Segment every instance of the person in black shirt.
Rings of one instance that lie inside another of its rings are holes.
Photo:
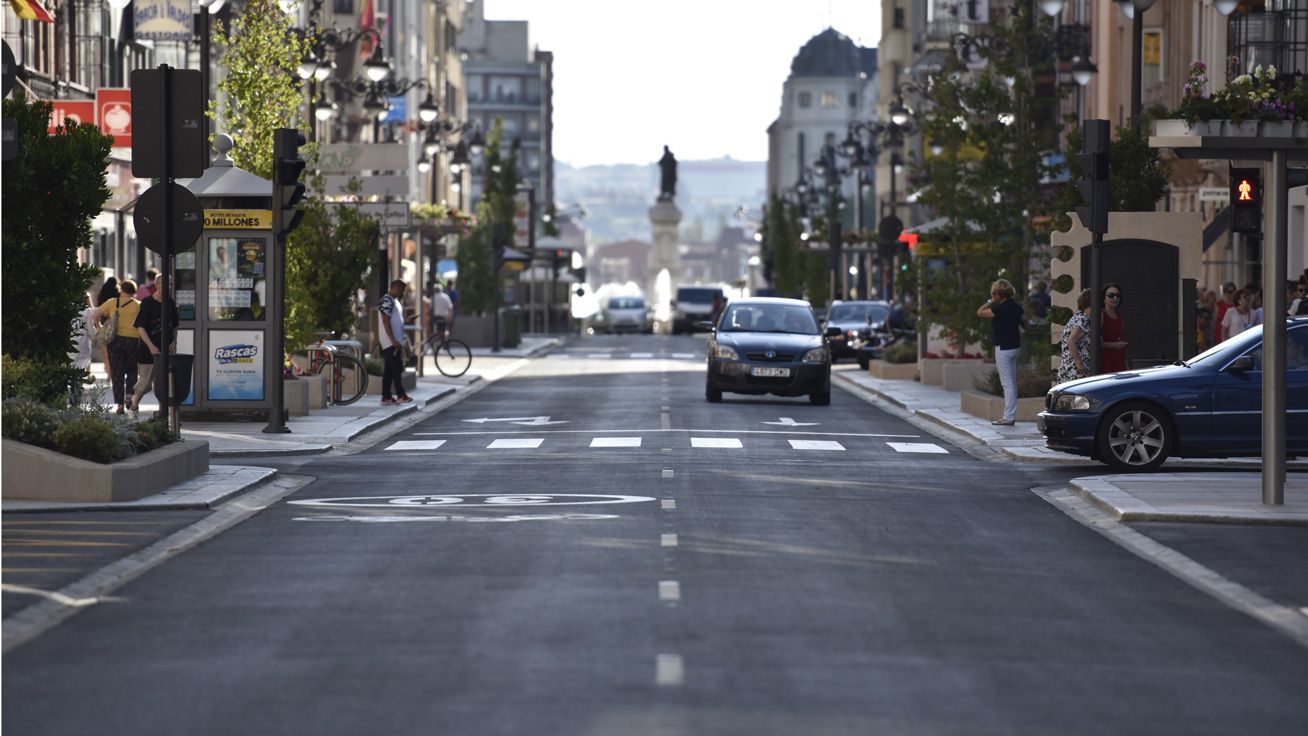
[[[132,392],[132,416],[136,419],[140,401],[152,387],[154,356],[160,352],[160,344],[162,340],[163,298],[168,286],[166,275],[160,274],[156,279],[156,288],[151,297],[142,301],[135,323],[138,333],[141,338],[137,355],[139,367],[138,380]],[[169,353],[176,352],[176,338],[179,319],[175,301],[170,301],[169,317],[170,335],[173,343],[169,346]]]
[[[992,421],[993,425],[1010,426],[1015,425],[1017,405],[1017,372],[1021,343],[1020,328],[1024,309],[1013,300],[1015,291],[1011,283],[1001,278],[991,285],[991,298],[977,310],[977,315],[992,319],[992,343],[995,349],[996,362],[1005,401],[1003,419]]]

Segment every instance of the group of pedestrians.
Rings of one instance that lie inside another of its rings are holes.
[[[1233,337],[1248,329],[1262,325],[1265,319],[1263,289],[1252,283],[1240,288],[1232,281],[1222,285],[1220,292],[1206,288],[1200,289],[1196,302],[1196,344],[1200,352]],[[1285,288],[1286,316],[1308,316],[1308,268],[1298,279],[1286,281]]]
[[[86,307],[78,318],[73,351],[69,355],[73,363],[80,368],[89,369],[94,348],[98,345],[109,378],[117,415],[129,413],[134,420],[138,417],[140,400],[152,389],[154,358],[159,352],[162,339],[163,309],[162,298],[167,285],[165,276],[152,269],[147,272],[147,283],[140,287],[131,279],[108,278],[93,301],[88,292]],[[174,304],[169,321],[174,337],[170,352],[175,350],[175,330],[179,322]]]

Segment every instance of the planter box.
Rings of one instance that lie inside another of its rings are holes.
[[[883,380],[912,380],[916,377],[918,369],[918,363],[894,364],[879,360],[870,360],[869,365],[869,374]]]
[[[173,443],[152,451],[107,465],[76,458],[31,445],[7,439],[0,441],[4,498],[55,501],[104,502],[130,501],[154,494],[206,472],[210,466],[208,442],[191,440]]]
[[[970,391],[974,390],[976,379],[994,369],[996,365],[982,360],[974,359],[972,360],[960,360],[946,363],[942,368],[943,378],[942,384],[945,389],[952,391]]]
[[[1289,138],[1294,136],[1294,129],[1295,125],[1293,121],[1262,122],[1261,136],[1265,137],[1280,138]]]
[[[327,405],[327,376],[324,372],[324,374],[300,376],[298,380],[307,384],[308,396],[308,407],[310,411],[324,409]]]
[[[1234,136],[1257,137],[1259,132],[1259,121],[1245,121],[1238,123],[1228,120],[1223,122],[1223,129],[1222,134],[1226,136]]]
[[[948,365],[982,363],[981,359],[936,358],[938,359],[925,358],[919,361],[921,372],[921,382],[925,385],[944,385],[944,371]]]
[[[960,409],[966,413],[979,418],[992,421],[1002,419],[1003,415],[1004,401],[1003,397],[972,391],[963,391],[960,395]],[[1019,398],[1017,409],[1017,421],[1035,421],[1037,414],[1044,409],[1044,397]]]
[[[1200,136],[1217,136],[1223,133],[1223,121],[1201,121],[1194,123],[1189,123],[1183,119],[1155,120],[1155,135],[1159,137],[1175,137],[1191,135]]]
[[[366,395],[371,396],[380,396],[382,393],[382,377],[378,376],[370,375]],[[416,387],[416,373],[412,371],[406,370],[403,374],[401,383],[403,388],[406,393],[412,392]]]
[[[290,416],[306,416],[309,411],[309,381],[301,379],[283,379],[283,403]]]

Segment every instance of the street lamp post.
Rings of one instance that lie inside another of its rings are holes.
[[[1154,4],[1155,0],[1115,0],[1123,14],[1132,21],[1132,49],[1131,90],[1131,125],[1138,130],[1141,124],[1142,102],[1143,42],[1143,14]]]

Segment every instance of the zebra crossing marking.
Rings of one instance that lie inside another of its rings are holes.
[[[792,439],[788,441],[792,448],[796,450],[840,451],[845,451],[846,449],[839,441],[815,440],[796,440]]]
[[[642,438],[638,437],[597,437],[593,438],[589,446],[595,448],[641,447],[642,443]]]
[[[692,448],[727,449],[742,449],[743,446],[740,440],[736,438],[713,438],[691,437]]]
[[[488,445],[486,449],[535,449],[540,447],[545,438],[500,438],[493,441]]]
[[[404,451],[427,450],[434,450],[439,448],[447,442],[444,440],[400,440],[385,448],[386,451]]]
[[[948,454],[948,450],[933,443],[914,443],[886,442],[890,447],[896,451],[902,453]]]

